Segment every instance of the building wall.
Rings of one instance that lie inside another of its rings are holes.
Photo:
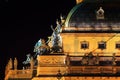
[[[38,62],[37,71],[37,76],[42,75],[57,75],[58,71],[59,71],[59,69],[62,74],[66,73],[67,69],[66,62],[66,56],[64,55],[55,55],[49,56],[51,55],[46,55],[42,56],[43,55],[37,57]]]
[[[75,77],[63,77],[59,80],[118,80],[120,79],[120,77],[90,77],[80,76],[82,77],[77,76]],[[31,80],[58,80],[56,77],[35,77]]]
[[[117,41],[120,41],[120,33],[116,34],[118,33],[61,33],[63,44],[63,51],[69,53],[79,54],[84,55],[82,54],[91,52],[96,53],[100,53],[102,55],[108,55],[108,56],[113,54],[114,53],[120,53],[120,50],[115,48],[115,45]],[[106,43],[106,49],[100,50],[102,49],[98,49],[98,42],[99,42],[101,41],[105,41]],[[89,42],[89,48],[87,49],[81,49],[81,43],[82,41],[86,41]]]
[[[25,69],[25,70],[10,70],[7,76],[7,74],[5,80],[87,80],[88,79],[88,80],[101,80],[102,79],[102,80],[108,80],[109,79],[109,80],[120,80],[120,76],[118,77],[118,75],[114,73],[118,73],[119,74],[118,72],[120,72],[120,67],[119,66],[72,66],[72,65],[67,65],[67,62],[66,59],[67,59],[67,55],[41,55],[41,56],[37,56],[38,64],[37,67],[35,71],[37,71],[37,74],[34,74],[33,69]],[[107,75],[104,76],[107,76],[107,77],[104,77],[100,75],[99,77],[98,76],[96,78],[95,75],[91,76],[91,77],[86,77],[84,75],[79,75],[79,76],[78,75],[75,75],[77,73],[77,74],[81,74],[81,73],[93,74],[93,71],[95,74],[98,74],[101,73],[102,74],[103,73],[103,74],[107,74]],[[57,77],[60,77],[61,79],[57,79]],[[114,75],[112,75],[112,76],[108,74],[114,74]],[[68,73],[72,74],[72,75],[69,75]],[[108,76],[111,76],[111,77],[108,77]],[[66,75],[67,73],[68,75]],[[112,76],[114,76],[113,78]],[[116,78],[115,76],[117,76]],[[35,76],[32,76],[35,75]],[[61,70],[59,71],[59,70]],[[59,74],[59,73],[61,73]],[[101,77],[100,77],[101,76]]]

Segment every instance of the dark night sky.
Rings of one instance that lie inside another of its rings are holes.
[[[47,0],[39,1],[41,0],[26,1],[26,0],[19,2],[9,2],[11,3],[8,8],[8,1],[6,0],[2,0],[4,1],[0,1],[0,20],[1,18],[0,25],[0,77],[4,78],[4,68],[7,63],[7,62],[10,57],[13,59],[15,58],[13,57],[17,57],[19,62],[21,62],[26,59],[26,54],[30,53],[30,54],[34,55],[33,50],[35,43],[41,38],[47,39],[47,37],[51,35],[52,31],[50,27],[50,25],[55,25],[56,23],[56,19],[59,19],[60,14],[67,16],[67,15],[70,10],[75,4],[75,0],[55,0],[57,1],[51,0]],[[20,63],[17,65],[21,65]]]

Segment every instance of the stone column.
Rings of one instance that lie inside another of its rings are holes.
[[[16,57],[15,56],[14,63],[14,70],[17,70],[18,62]]]
[[[11,69],[13,68],[12,62],[12,59],[11,57],[8,63],[9,67],[9,69]]]

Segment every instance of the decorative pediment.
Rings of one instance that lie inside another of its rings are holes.
[[[39,62],[38,66],[56,66],[65,65],[65,61],[66,57],[65,55],[61,56],[57,56],[51,55],[53,56],[40,56],[36,57],[38,58],[38,64]]]

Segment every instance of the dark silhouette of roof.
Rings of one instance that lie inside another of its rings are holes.
[[[85,26],[90,25],[91,27],[95,26],[93,27],[108,26],[108,27],[117,26],[117,28],[120,24],[120,0],[84,0],[83,2],[78,4],[74,7],[71,10],[68,15],[66,19],[65,26],[68,27],[83,27],[83,25],[87,25]],[[104,11],[104,16],[103,14],[104,19],[98,19],[96,18],[97,14],[97,12],[100,8],[101,6]]]

